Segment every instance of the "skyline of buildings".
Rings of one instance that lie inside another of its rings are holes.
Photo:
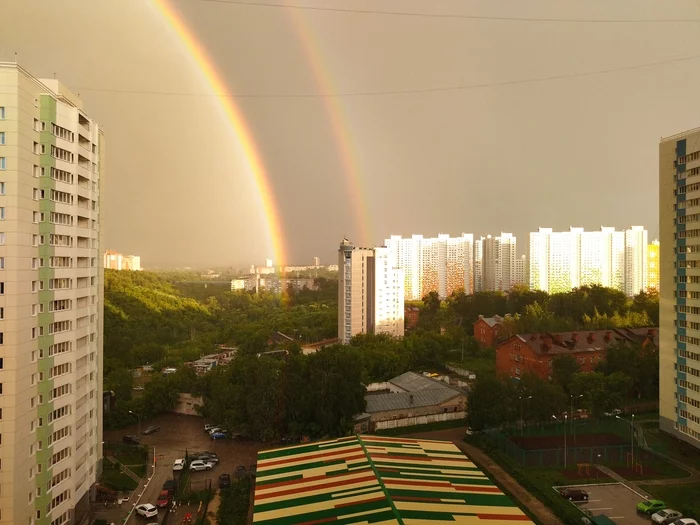
[[[389,247],[364,248],[355,246],[345,238],[339,246],[338,255],[339,276],[338,285],[338,339],[344,344],[348,344],[353,336],[360,334],[384,333],[397,337],[404,336],[404,272],[395,266],[395,259]]]
[[[659,358],[660,429],[700,448],[700,223],[700,139],[700,127],[661,140],[659,146],[660,286],[660,332],[661,336]]]
[[[113,250],[105,250],[103,257],[103,264],[105,269],[133,271],[142,271],[140,256],[134,255],[123,255],[123,254]]]
[[[80,521],[89,510],[91,489],[100,475],[102,454],[103,261],[100,256],[103,243],[102,217],[104,137],[102,129],[83,112],[81,100],[55,79],[38,80],[15,63],[0,62],[0,267],[4,276],[0,285],[0,406],[1,432],[0,524],[60,525]]]

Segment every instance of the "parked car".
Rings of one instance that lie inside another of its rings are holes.
[[[171,494],[175,492],[177,488],[177,483],[175,479],[167,479],[163,484],[162,489],[164,490],[168,490]]]
[[[191,462],[189,468],[190,471],[198,471],[209,470],[214,467],[214,463],[202,461],[203,460],[196,460]]]
[[[619,415],[622,413],[620,409],[614,409],[612,410],[604,413],[605,416],[609,416],[610,417]]]
[[[198,455],[197,460],[200,460],[206,462],[210,462],[216,464],[219,462],[219,457],[214,454],[207,453],[203,453]]]
[[[219,427],[217,426],[208,430],[208,432],[210,435],[214,433],[222,431],[223,430]]]
[[[158,514],[158,509],[153,505],[149,503],[145,503],[147,504],[142,504],[135,507],[137,514],[146,518],[156,517]]]
[[[657,512],[666,508],[666,506],[664,502],[660,500],[651,499],[640,502],[636,507],[636,511],[647,515],[651,515]]]
[[[672,509],[663,509],[653,514],[651,517],[652,522],[659,525],[665,525],[673,522],[681,518],[682,518],[682,514],[679,512]]]
[[[578,489],[566,488],[559,491],[561,496],[571,501],[588,501],[590,495],[584,490]]]
[[[228,436],[229,435],[224,432],[215,432],[211,434],[211,438],[214,440],[223,439],[227,438]]]
[[[204,429],[207,432],[209,432],[211,429],[218,428],[218,425],[212,424],[205,424]]]
[[[135,391],[143,391],[145,390],[144,386],[140,385],[136,386],[134,386],[133,389]]]
[[[156,506],[160,508],[167,507],[170,503],[170,492],[167,490],[162,490],[160,493],[156,502]]]
[[[142,432],[143,435],[148,435],[156,432],[160,430],[160,427],[156,425],[151,425]]]
[[[138,436],[132,435],[128,435],[123,437],[123,442],[127,444],[139,445],[140,444],[140,440]]]
[[[223,474],[219,476],[219,488],[222,489],[230,487],[231,483],[231,479],[229,474]]]
[[[687,518],[680,518],[673,522],[673,525],[698,525],[698,523],[695,519]]]
[[[252,477],[256,477],[256,474],[257,468],[255,464],[249,466],[249,473]]]
[[[176,459],[173,464],[173,468],[172,466],[173,471],[180,471],[184,469],[185,464],[185,460],[183,459]]]
[[[235,472],[236,478],[241,478],[245,476],[246,474],[246,468],[243,466],[241,465],[237,467]]]

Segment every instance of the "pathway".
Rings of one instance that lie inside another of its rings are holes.
[[[513,478],[481,450],[463,441],[465,433],[465,427],[458,428],[406,435],[406,437],[451,441],[481,468],[489,474],[500,485],[517,500],[520,505],[526,508],[544,525],[563,525],[562,521],[553,514],[551,510],[527,491]]]

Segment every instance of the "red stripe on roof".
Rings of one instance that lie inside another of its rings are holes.
[[[459,491],[472,492],[482,492],[499,493],[502,491],[498,487],[494,486],[463,486],[451,484],[455,489]]]
[[[265,469],[271,466],[280,465],[302,461],[312,462],[318,459],[323,458],[342,455],[349,453],[354,453],[363,449],[359,446],[332,451],[321,454],[307,455],[300,454],[292,457],[271,462],[266,462],[261,466]]]
[[[373,474],[371,475],[348,480],[347,479],[333,482],[309,486],[303,486],[295,488],[291,488],[286,490],[264,494],[256,495],[255,499],[256,501],[270,498],[274,498],[282,496],[320,490],[363,482],[374,480],[376,481],[376,478]]]
[[[301,522],[297,525],[317,525],[322,523],[326,523],[330,522],[337,521],[337,517],[325,517],[327,518],[323,518],[315,520],[303,522]]]
[[[373,458],[383,458],[395,460],[397,459],[401,459],[409,461],[417,461],[430,462],[434,460],[427,456],[396,454],[376,454],[372,453],[371,456]]]
[[[386,497],[382,496],[359,501],[355,501],[347,503],[341,503],[334,506],[334,508],[340,508],[358,505],[361,505],[377,501],[382,501],[382,500],[386,501]]]
[[[335,479],[356,474],[368,470],[366,471],[372,470],[368,467],[364,469],[360,469],[350,472],[346,472],[342,474],[337,474],[332,476],[322,475],[306,477],[281,482],[266,484],[259,484],[256,488],[261,490],[265,490],[269,488],[274,488],[298,484],[302,484],[313,481],[324,479]]]
[[[386,483],[393,485],[397,484],[400,485],[420,486],[437,487],[450,487],[452,486],[450,482],[431,482],[419,480],[413,481],[402,479],[396,479],[392,478],[391,480],[386,480]]]
[[[418,440],[413,439],[391,438],[387,438],[376,436],[372,436],[366,439],[368,440],[366,441],[393,442],[402,443],[417,444]]]

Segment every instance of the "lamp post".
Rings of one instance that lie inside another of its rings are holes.
[[[519,396],[520,404],[520,421],[521,437],[523,434],[523,396]],[[532,399],[532,395],[531,395],[524,399]]]
[[[570,409],[571,421],[572,433],[573,431],[573,421],[574,423],[573,407],[574,399],[578,399],[583,397],[583,394],[577,396],[572,394],[570,396]]]
[[[566,433],[568,414],[564,414],[564,416],[565,420],[563,425],[564,429],[564,467],[566,470],[567,464],[567,438]],[[552,418],[557,421],[557,422],[562,423],[560,419],[559,419],[554,415],[552,415]]]
[[[128,412],[131,414],[136,416],[138,421],[138,431],[139,437],[141,434],[141,422],[140,415],[130,410]]]
[[[634,414],[632,414],[631,417],[631,422],[617,415],[616,418],[625,422],[629,425],[630,425],[631,435],[631,461],[633,470],[634,468]]]

